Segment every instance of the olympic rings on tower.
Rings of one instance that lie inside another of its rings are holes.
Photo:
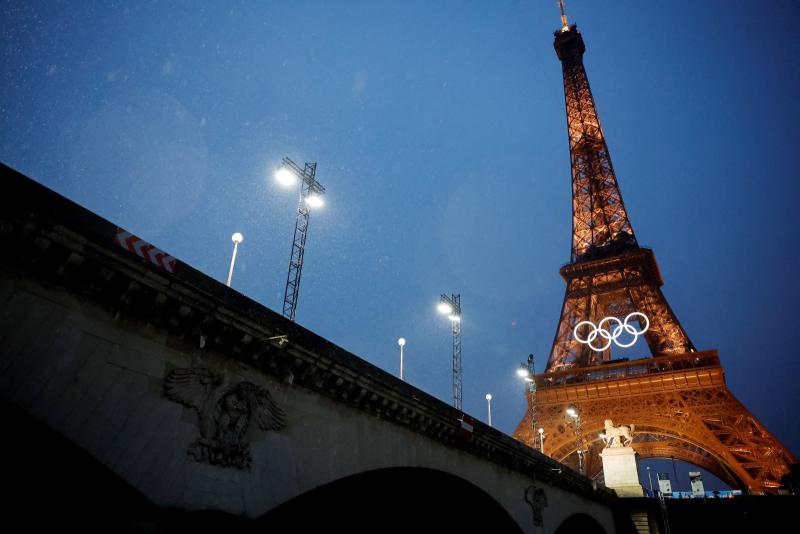
[[[590,321],[582,321],[577,324],[573,331],[574,338],[581,343],[588,344],[590,348],[597,352],[602,352],[609,348],[612,342],[622,348],[630,347],[638,341],[639,336],[645,333],[649,328],[649,320],[645,314],[640,312],[632,312],[625,317],[624,322],[615,317],[605,317],[596,325]],[[589,325],[592,329],[584,340],[580,338],[578,331],[583,325]],[[627,344],[616,341],[623,331],[633,336],[633,339]],[[629,324],[629,320],[636,316],[642,317],[639,321],[640,325],[644,324],[643,330],[638,330],[633,326]],[[601,348],[597,348],[593,343],[598,336],[606,341]],[[610,329],[604,328],[604,325],[613,321],[617,325]]]

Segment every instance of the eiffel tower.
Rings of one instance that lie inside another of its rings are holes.
[[[653,251],[639,246],[625,208],[583,64],[584,41],[575,24],[569,26],[562,7],[562,27],[555,32],[554,48],[562,66],[571,161],[573,226],[571,261],[559,270],[567,285],[559,323],[545,372],[535,376],[535,388],[528,392],[528,410],[513,436],[535,448],[539,446],[538,426],[544,429],[544,452],[556,460],[578,467],[592,478],[603,475],[599,452],[604,447],[599,435],[604,429],[604,421],[636,426],[633,446],[642,458],[678,458],[707,470],[731,486],[752,493],[776,493],[795,458],[728,390],[717,350],[697,351],[661,291],[663,280]],[[631,345],[641,330],[651,353],[651,358],[610,360],[612,340]],[[565,414],[571,407],[579,418]]]

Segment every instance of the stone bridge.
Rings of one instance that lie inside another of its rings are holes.
[[[4,418],[2,466],[4,486],[16,489],[5,503],[6,519],[23,518],[30,525],[51,523],[141,532],[198,530],[259,531],[304,531],[317,528],[383,532],[419,530],[505,532],[623,532],[614,493],[502,433],[475,420],[177,260],[4,165],[0,201],[0,398]]]

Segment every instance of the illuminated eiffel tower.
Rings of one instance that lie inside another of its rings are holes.
[[[798,461],[728,390],[717,350],[697,351],[661,292],[663,282],[653,251],[639,246],[623,202],[582,60],[586,46],[575,24],[569,26],[562,8],[562,26],[555,34],[554,48],[562,64],[571,160],[573,228],[571,262],[559,270],[567,285],[561,316],[545,372],[535,376],[535,417],[545,434],[545,453],[557,460],[582,467],[588,476],[597,478],[603,468],[598,454],[603,445],[599,435],[607,418],[618,424],[635,425],[634,448],[642,458],[677,458],[706,469],[735,488],[757,493],[777,491],[790,464]],[[652,357],[638,360],[611,360],[611,335],[617,333],[630,344],[633,333],[646,329],[644,336]],[[535,448],[538,444],[528,393],[528,409],[514,436]],[[580,416],[579,424],[565,413],[571,406]]]

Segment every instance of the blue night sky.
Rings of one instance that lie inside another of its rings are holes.
[[[551,44],[559,21],[556,1],[180,2],[2,2],[0,9],[0,160],[224,283],[235,230],[244,233],[233,284],[235,289],[277,311],[281,309],[298,193],[281,189],[271,177],[282,157],[318,162],[317,178],[328,190],[325,207],[312,213],[297,322],[388,372],[398,373],[398,336],[406,337],[406,380],[448,403],[452,401],[450,324],[434,310],[440,293],[462,294],[464,410],[485,420],[487,391],[492,393],[494,426],[511,435],[525,411],[523,387],[513,371],[533,351],[540,372],[549,353],[565,289],[557,269],[569,260],[571,225],[569,158],[560,65]],[[792,452],[799,453],[800,362],[796,345],[800,243],[795,210],[800,194],[796,163],[799,145],[800,9],[794,1],[571,2],[566,8],[587,42],[585,63],[629,215],[640,244],[654,249],[665,280],[664,293],[698,349],[719,349],[730,389]],[[649,354],[641,341],[634,356]]]

